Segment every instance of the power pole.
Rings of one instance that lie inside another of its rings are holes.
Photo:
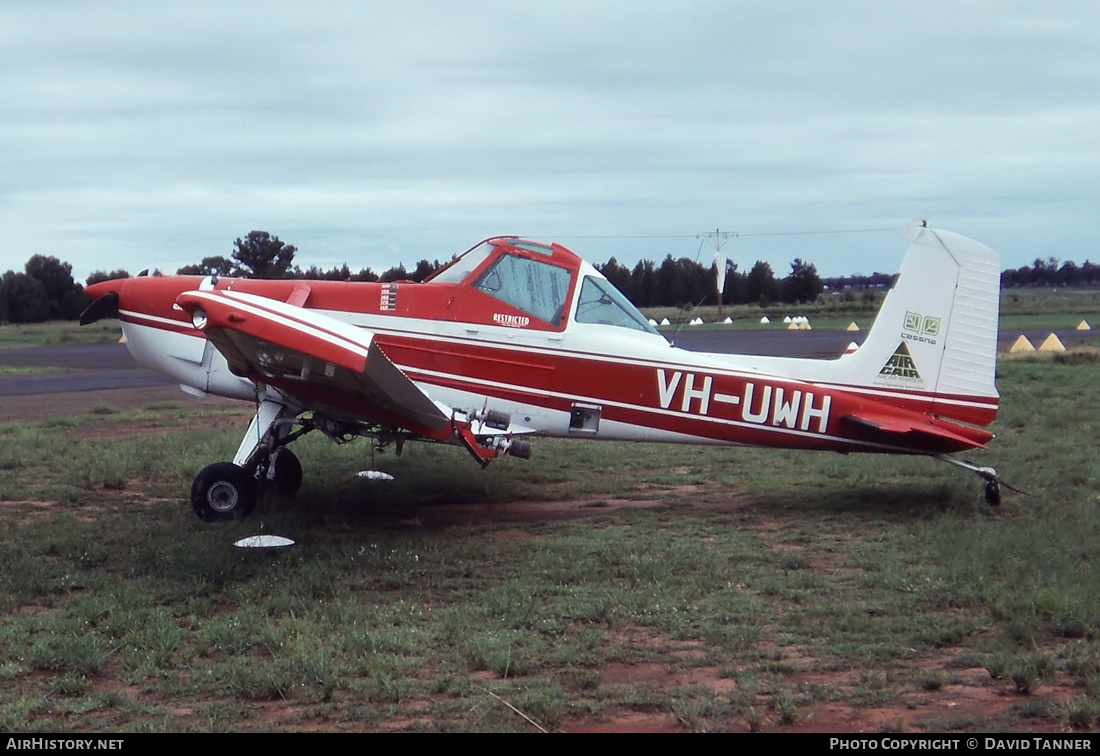
[[[723,320],[723,295],[727,261],[725,255],[721,254],[721,248],[728,240],[739,235],[735,232],[723,232],[718,229],[712,232],[702,232],[696,235],[700,240],[713,239],[715,244],[716,286],[719,319]]]

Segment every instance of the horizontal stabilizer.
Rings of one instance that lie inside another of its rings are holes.
[[[892,416],[881,414],[864,413],[845,415],[842,420],[851,424],[888,435],[923,437],[933,445],[946,443],[954,450],[976,448],[986,448],[984,444],[993,438],[994,434],[982,429],[974,428],[925,417],[914,417]]]

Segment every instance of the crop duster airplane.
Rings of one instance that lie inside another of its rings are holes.
[[[927,455],[970,469],[987,481],[986,498],[999,502],[998,473],[949,455],[986,445],[999,403],[994,381],[999,297],[999,259],[992,249],[917,221],[901,233],[911,243],[899,275],[861,349],[833,360],[698,353],[674,347],[593,266],[559,244],[544,244],[513,237],[490,238],[460,255],[423,282],[368,283],[187,276],[136,277],[97,283],[86,290],[94,300],[80,318],[83,324],[118,315],[129,350],[136,360],[180,382],[184,391],[254,401],[257,410],[232,461],[211,464],[195,477],[190,496],[195,512],[208,522],[247,516],[265,487],[293,495],[302,483],[302,467],[287,445],[315,429],[340,444],[362,435],[380,446],[422,440],[461,445],[483,466],[501,454],[530,457],[529,436],[754,446],[816,450]]]

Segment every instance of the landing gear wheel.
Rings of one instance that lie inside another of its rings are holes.
[[[225,462],[213,464],[203,469],[196,477],[192,485],[191,498],[193,509],[199,517],[208,522],[223,521],[247,517],[256,507],[256,487],[254,478],[242,468],[232,463]]]
[[[999,482],[995,479],[991,479],[987,481],[985,492],[985,496],[987,503],[994,507],[1001,505],[1001,496]]]
[[[274,467],[273,484],[278,493],[287,496],[292,496],[297,493],[302,483],[303,473],[301,465],[296,456],[289,449],[282,447],[274,456],[272,463]]]

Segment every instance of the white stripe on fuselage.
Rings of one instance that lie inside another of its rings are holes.
[[[727,361],[740,356],[682,350],[669,344],[655,345],[656,349],[671,349],[679,359],[664,359],[660,357],[633,357],[604,352],[579,351],[562,347],[507,343],[517,335],[514,329],[486,326],[478,327],[501,337],[498,341],[472,337],[392,328],[370,322],[359,323],[349,319],[359,327],[378,333],[420,340],[485,347],[511,353],[516,352],[553,356],[563,356],[587,359],[609,359],[618,364],[655,368],[689,369],[714,375],[755,380],[767,379],[783,382],[798,383],[850,393],[895,400],[945,404],[962,408],[991,409],[997,406],[996,397],[951,398],[930,392],[918,392],[911,390],[892,391],[887,388],[878,388],[795,377],[730,366]],[[338,311],[324,311],[334,318],[351,315],[362,317],[362,313],[342,313]],[[441,327],[437,321],[416,321],[427,329]],[[392,321],[391,317],[377,320]]]
[[[171,326],[177,328],[193,330],[195,336],[202,335],[199,331],[195,330],[190,323],[173,319],[157,316],[137,311],[125,310],[120,310],[120,316],[125,316],[133,319],[150,321],[153,324],[159,324]],[[157,327],[154,325],[148,327]]]

